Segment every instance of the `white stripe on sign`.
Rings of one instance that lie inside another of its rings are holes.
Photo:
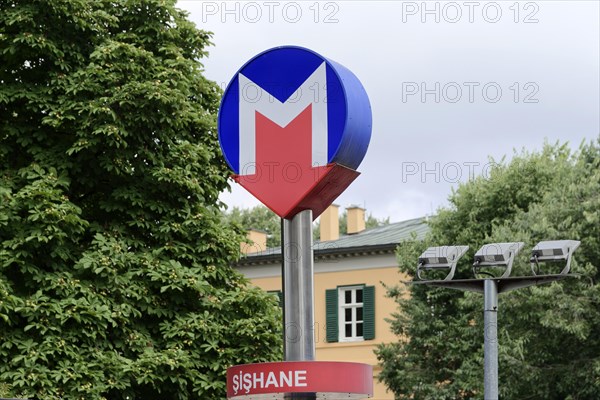
[[[239,130],[240,134],[239,147],[239,167],[240,175],[251,175],[256,173],[256,131],[255,116],[257,111],[281,127],[285,127],[307,107],[312,103],[312,167],[325,166],[328,160],[327,102],[325,98],[326,92],[326,64],[324,61],[284,103],[280,101],[258,85],[240,73],[239,78]]]

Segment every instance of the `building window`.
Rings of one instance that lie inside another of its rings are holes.
[[[341,342],[358,341],[374,339],[375,330],[374,309],[374,286],[355,285],[351,286],[340,286],[335,289],[326,290],[327,342]]]
[[[339,341],[353,341],[364,340],[363,333],[363,286],[357,287],[348,287],[338,288],[338,299]]]

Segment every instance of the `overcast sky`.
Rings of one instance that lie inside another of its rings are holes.
[[[204,60],[205,75],[224,87],[243,64],[259,52],[280,45],[297,45],[309,48],[353,71],[367,89],[373,112],[373,131],[369,150],[359,169],[361,176],[335,201],[343,207],[352,204],[362,205],[377,218],[389,217],[393,222],[426,215],[445,205],[452,188],[472,175],[485,174],[488,167],[488,156],[498,159],[511,156],[514,149],[540,150],[544,142],[569,141],[573,147],[600,135],[600,93],[599,30],[600,10],[598,1],[459,1],[455,2],[365,1],[215,1],[179,0],[178,6],[190,12],[190,17],[199,27],[214,33],[209,57]],[[251,207],[259,202],[232,181],[232,192],[223,194],[222,199],[231,206]]]

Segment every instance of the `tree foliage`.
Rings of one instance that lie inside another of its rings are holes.
[[[273,212],[266,207],[261,205],[259,205],[252,208],[246,209],[237,207],[233,207],[230,211],[225,214],[228,221],[241,229],[256,229],[261,230],[267,233],[267,247],[276,247],[281,245],[281,219]]]
[[[276,247],[281,245],[281,219],[273,212],[264,206],[259,205],[252,208],[247,209],[235,207],[225,214],[228,221],[233,224],[242,229],[256,229],[261,230],[267,233],[267,247]],[[389,224],[389,217],[384,219],[378,219],[369,213],[366,218],[365,223],[366,230],[383,225]],[[344,211],[339,217],[340,234],[347,234],[347,211]],[[319,222],[315,222],[313,228],[313,240],[319,240]]]
[[[527,245],[513,268],[513,276],[529,275],[528,251],[540,240],[575,239],[582,242],[575,255],[572,270],[580,277],[500,295],[498,320],[500,399],[600,399],[600,289],[598,285],[600,261],[600,142],[583,145],[573,154],[566,145],[546,146],[541,153],[518,153],[511,161],[497,163],[487,177],[480,177],[460,186],[450,197],[451,207],[440,211],[430,224],[431,230],[424,242],[408,241],[399,246],[398,255],[401,272],[414,275],[415,261],[421,252],[429,246],[449,244],[470,244],[470,250],[459,265],[457,277],[470,277],[470,263],[476,250],[485,243],[523,241]],[[483,398],[483,337],[482,298],[480,294],[413,285],[409,288],[389,287],[389,294],[399,303],[399,310],[391,317],[392,329],[399,337],[399,342],[380,346],[377,353],[383,368],[381,378],[393,391],[397,399],[460,399]],[[543,266],[545,273],[559,273],[559,266]]]
[[[214,128],[220,92],[217,86],[203,77],[199,59],[204,57],[210,34],[196,29],[174,5],[175,0],[40,0],[36,1],[0,0],[0,361],[0,390],[11,397],[87,399],[224,399],[225,369],[232,364],[276,359],[280,357],[279,313],[272,297],[247,286],[247,281],[229,266],[238,256],[241,234],[223,221],[218,194],[227,187],[228,171],[220,155]]]

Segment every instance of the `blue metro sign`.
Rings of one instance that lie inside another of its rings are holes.
[[[282,46],[262,52],[250,60],[236,73],[225,91],[218,117],[218,135],[225,159],[235,174],[234,179],[280,216],[287,219],[304,209],[312,209],[316,218],[359,175],[356,171],[366,153],[371,135],[372,121],[370,103],[365,90],[355,75],[343,66],[308,49],[292,46]]]

